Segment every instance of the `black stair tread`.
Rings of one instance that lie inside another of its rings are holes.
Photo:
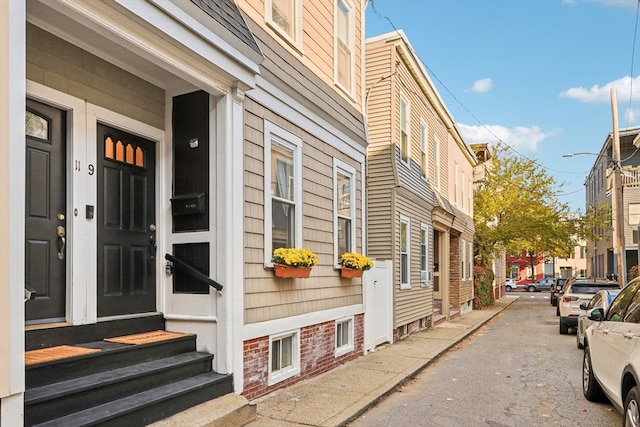
[[[77,393],[81,393],[87,390],[106,386],[118,382],[144,375],[148,375],[185,364],[198,362],[208,358],[211,359],[212,355],[208,353],[196,352],[190,352],[141,363],[98,373],[47,385],[25,390],[25,405],[34,404],[44,401],[50,400],[68,394]]]
[[[169,384],[116,400],[91,408],[36,425],[42,427],[54,427],[85,426],[107,421],[133,412],[139,408],[148,405],[157,404],[187,393],[193,392],[229,378],[230,374],[222,374],[212,371]]]

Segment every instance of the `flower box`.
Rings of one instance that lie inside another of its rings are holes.
[[[351,268],[343,267],[339,270],[341,270],[341,277],[346,278],[353,278],[362,277],[364,272],[364,270],[353,269]]]
[[[285,278],[308,278],[310,274],[312,267],[296,267],[288,265],[282,264],[274,264],[274,271],[276,277]]]

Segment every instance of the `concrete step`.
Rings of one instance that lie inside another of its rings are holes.
[[[186,426],[193,427],[241,427],[255,420],[257,416],[256,405],[251,403],[243,396],[233,393],[225,395],[200,404],[149,425],[148,427],[182,427]]]

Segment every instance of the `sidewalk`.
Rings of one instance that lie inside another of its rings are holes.
[[[404,339],[393,344],[378,347],[374,352],[347,363],[317,377],[299,383],[257,399],[251,403],[257,404],[257,419],[246,425],[250,427],[344,426],[381,400],[440,356],[504,310],[519,297],[508,295],[496,301],[493,306],[482,310],[475,310],[452,321],[442,323],[431,329],[413,334]]]

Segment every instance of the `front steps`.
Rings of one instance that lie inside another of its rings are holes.
[[[232,375],[212,372],[213,355],[196,351],[196,335],[186,334],[178,337],[145,344],[121,344],[98,339],[94,341],[80,342],[76,339],[64,340],[77,346],[100,351],[89,354],[26,365],[25,426],[143,426],[170,416],[202,403],[233,392]],[[122,331],[137,333],[144,332],[136,328],[106,328],[104,324],[97,327],[98,332],[84,326],[81,336],[95,338],[94,333],[101,334],[106,330],[112,330],[110,336],[120,336]],[[73,335],[69,328],[50,329],[48,335],[54,342],[47,342],[48,347],[62,344],[51,337],[57,335],[58,329],[67,329],[61,335]],[[42,348],[29,336],[30,330],[27,334],[27,348]]]

